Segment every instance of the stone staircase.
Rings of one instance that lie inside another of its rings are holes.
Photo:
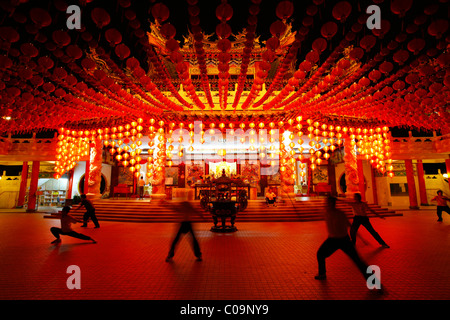
[[[168,201],[164,203],[146,200],[125,200],[120,198],[115,200],[109,199],[97,200],[93,202],[96,209],[96,215],[99,221],[136,222],[140,223],[173,222],[177,222],[180,217],[180,213],[173,209],[173,206],[180,202],[176,201]],[[236,219],[236,225],[240,222],[289,222],[312,221],[323,220],[322,215],[326,207],[326,198],[315,197],[292,201],[289,199],[279,202],[276,207],[272,206],[268,207],[264,200],[250,200],[246,209],[242,212],[238,212]],[[192,217],[192,222],[213,222],[210,213],[201,209],[199,201],[191,201],[192,205],[196,208],[199,214]],[[381,216],[400,216],[403,214],[375,205],[368,205]],[[338,201],[336,207],[344,211],[350,219],[353,216],[351,208],[348,204],[343,201]],[[84,212],[82,208],[80,211],[72,210],[70,214],[77,218],[81,218]],[[56,218],[56,214],[46,214],[43,218]],[[370,212],[369,217],[375,215]]]

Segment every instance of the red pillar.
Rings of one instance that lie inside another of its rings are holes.
[[[86,161],[85,175],[84,186],[84,194],[87,194],[89,191],[89,178],[90,166],[90,162],[88,158]]]
[[[371,168],[371,172],[372,184],[373,202],[374,204],[378,204],[377,189],[375,173],[375,170],[372,166]]]
[[[420,204],[423,205],[428,205],[426,189],[423,166],[422,160],[417,160],[417,171],[419,188],[420,200]]]
[[[366,200],[365,195],[365,188],[363,168],[363,163],[361,159],[358,159],[357,162],[358,180],[359,191],[361,195],[362,201],[364,201]]]
[[[32,166],[32,170],[31,177],[29,194],[28,199],[28,205],[27,212],[35,212],[36,210],[37,191],[38,185],[39,174],[40,166],[40,162],[38,161],[33,161]]]
[[[19,191],[19,195],[18,200],[17,207],[23,207],[25,199],[27,183],[28,175],[28,163],[26,160],[23,164],[22,170],[20,187]]]
[[[412,160],[411,159],[407,159],[406,161],[405,159],[405,165],[407,178],[407,182],[409,194],[410,206],[411,209],[419,209],[418,204],[416,190],[414,175]]]
[[[445,160],[447,173],[449,176],[448,180],[449,182],[449,188],[450,186],[450,159],[447,159]]]
[[[72,194],[73,184],[73,179],[74,171],[73,169],[68,172],[69,177],[68,188],[66,195],[66,199],[72,199],[71,194]]]

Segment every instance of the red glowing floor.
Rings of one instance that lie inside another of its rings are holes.
[[[364,280],[350,260],[341,252],[337,252],[327,260],[328,276],[327,281],[316,281],[313,276],[317,273],[316,251],[326,237],[324,221],[295,223],[237,223],[238,231],[232,234],[219,234],[208,231],[212,224],[204,223],[195,225],[203,256],[203,261],[196,261],[190,246],[188,237],[182,238],[172,263],[164,262],[177,225],[170,224],[148,224],[101,222],[101,229],[94,229],[92,222],[86,230],[75,224],[74,230],[91,236],[97,240],[97,244],[63,236],[61,245],[50,245],[53,238],[49,230],[51,226],[60,226],[57,220],[43,219],[41,214],[0,213],[0,300],[19,299],[73,299],[90,300],[94,299],[205,300],[367,300],[377,299],[396,300],[412,299],[437,300],[450,298],[450,277],[448,270],[450,263],[450,215],[445,215],[443,223],[437,223],[434,210],[404,211],[404,216],[371,220],[375,228],[392,248],[382,249],[364,229],[360,229],[360,235],[369,243],[357,242],[357,249],[368,264],[379,265],[381,272],[381,281],[386,290],[385,295],[375,295],[366,286]],[[67,269],[71,265],[79,265],[81,289],[68,290],[66,283],[68,278]]]

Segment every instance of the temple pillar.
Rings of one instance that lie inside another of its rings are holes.
[[[89,183],[88,178],[89,180],[90,161],[89,159],[86,159],[85,164],[85,169],[84,184],[83,193],[86,194],[88,193],[89,187]]]
[[[378,199],[377,188],[376,181],[375,170],[372,166],[371,168],[371,172],[372,184],[373,202],[374,204],[378,204]]]
[[[160,130],[157,134],[157,148],[155,148],[153,156],[155,160],[154,161],[154,167],[155,173],[151,179],[152,187],[152,192],[151,199],[158,201],[165,201],[166,197],[165,184],[165,175],[166,153],[166,145],[167,139],[164,131]]]
[[[290,160],[292,159],[288,152],[284,148],[280,148],[281,151],[280,156],[280,172],[281,184],[280,186],[281,192],[279,192],[278,197],[282,198],[287,196],[292,199],[295,199],[295,189],[294,191],[295,178],[292,177],[295,172],[295,165],[292,164]]]
[[[327,163],[328,169],[328,183],[331,187],[331,194],[332,196],[336,196],[338,192],[337,193],[336,178],[335,166],[328,158],[328,165]]]
[[[28,198],[28,207],[26,211],[29,212],[35,212],[36,210],[37,195],[38,187],[38,183],[40,167],[40,162],[38,161],[33,161],[32,165],[32,169],[30,185],[29,193]]]
[[[72,168],[68,173],[69,177],[68,188],[66,195],[66,199],[72,199],[73,181],[74,171]]]
[[[419,188],[420,200],[420,204],[423,205],[428,205],[427,195],[426,191],[426,187],[424,175],[423,164],[422,160],[417,160],[417,172]]]
[[[356,149],[352,144],[352,140],[349,137],[344,140],[344,153],[345,177],[347,189],[346,193],[346,197],[352,198],[354,194],[360,192],[359,185]]]
[[[103,145],[101,139],[96,139],[91,141],[90,147],[89,160],[87,163],[87,167],[89,167],[87,174],[87,189],[85,187],[85,193],[88,198],[93,199],[100,198],[101,196],[100,190],[101,182],[102,155]],[[86,177],[85,180],[86,183]]]
[[[362,201],[366,201],[365,190],[365,182],[363,168],[363,161],[360,159],[358,159],[357,162],[358,180],[359,192],[361,195],[361,197]]]
[[[28,175],[28,162],[26,161],[24,162],[23,163],[21,176],[21,180],[19,192],[17,207],[18,207],[22,208],[24,204],[26,192]]]
[[[449,189],[450,187],[450,159],[446,159],[445,161],[446,165],[446,170],[449,177],[448,179],[449,183]]]
[[[409,196],[410,204],[410,209],[419,209],[417,198],[416,190],[415,181],[414,177],[413,164],[411,159],[406,159],[405,161],[405,165],[407,180]]]

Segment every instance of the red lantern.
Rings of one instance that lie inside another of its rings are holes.
[[[139,68],[140,64],[138,60],[136,58],[132,57],[126,60],[128,61],[126,63],[127,67],[131,70],[135,70],[138,66]]]
[[[82,50],[76,45],[68,45],[66,49],[66,54],[76,60],[81,58],[83,54]]]
[[[129,56],[130,54],[130,50],[125,44],[121,43],[122,44],[117,45],[115,49],[115,52],[118,57],[122,60],[123,60]]]
[[[94,22],[97,26],[97,27],[101,29],[102,28],[110,23],[110,17],[106,10],[105,10],[101,8],[94,8],[91,12],[91,17]]]
[[[38,49],[35,48],[33,44],[29,43],[25,43],[20,46],[20,48],[21,52],[26,56],[32,58],[37,56],[39,52]]]
[[[31,20],[35,23],[38,28],[42,28],[50,25],[52,20],[50,14],[45,10],[41,8],[37,7],[30,9],[30,14]]]
[[[88,58],[84,58],[81,62],[82,67],[86,69],[91,70],[95,68],[96,66],[96,64],[92,59]]]
[[[230,4],[226,3],[221,3],[216,9],[216,16],[220,21],[224,22],[230,20],[233,15],[233,9]]]
[[[391,11],[401,17],[403,17],[406,13],[411,7],[413,2],[413,0],[392,0],[391,3]]]
[[[319,53],[320,53],[326,50],[327,46],[327,41],[323,38],[320,37],[315,40],[314,41],[312,44],[312,48]]]
[[[229,37],[230,36],[232,32],[231,28],[227,23],[223,22],[219,24],[218,24],[216,28],[216,32],[217,36],[221,39],[225,39]]]
[[[269,49],[274,51],[279,47],[280,43],[279,39],[276,37],[270,37],[266,42],[266,47]]]
[[[292,16],[294,9],[293,3],[290,1],[282,1],[277,5],[276,10],[276,14],[279,19],[284,20],[285,20]]]
[[[359,47],[355,47],[350,53],[349,55],[351,59],[358,61],[364,56],[364,50]]]
[[[386,74],[392,71],[393,67],[393,64],[389,62],[386,61],[381,64],[380,65],[379,70],[384,73]]]
[[[392,59],[400,65],[402,65],[408,60],[409,56],[409,55],[408,51],[404,50],[400,50],[394,54]]]
[[[324,24],[321,29],[321,35],[325,38],[329,40],[331,40],[337,32],[337,24],[331,21]]]
[[[375,44],[376,42],[376,38],[372,35],[366,35],[361,39],[359,44],[361,48],[362,48],[367,52],[371,50]]]
[[[180,47],[178,41],[174,39],[168,39],[170,40],[166,41],[166,45],[165,43],[167,49],[172,52],[178,51]]]
[[[383,39],[385,34],[386,35],[389,32],[390,28],[391,25],[389,21],[383,19],[382,21],[381,19],[380,29],[375,29],[377,28],[372,29],[372,32],[373,34],[381,39]]]
[[[374,82],[378,81],[378,78],[379,80],[381,76],[381,72],[377,70],[374,70],[369,73],[369,79]]]
[[[165,24],[160,27],[160,31],[162,35],[166,40],[175,38],[176,33],[176,29],[172,24],[168,23]]]
[[[308,53],[305,58],[306,60],[312,63],[316,63],[319,59],[319,56],[317,52],[316,51],[312,51]]]
[[[399,91],[404,89],[405,87],[405,83],[403,81],[399,80],[397,80],[392,86],[395,90]]]
[[[116,29],[114,28],[110,28],[112,29],[108,29],[105,33],[105,37],[106,39],[110,44],[110,46],[114,46],[122,42],[122,37],[121,33]]]
[[[412,39],[408,44],[408,50],[415,54],[416,56],[425,46],[425,40],[421,39]]]
[[[447,30],[449,26],[449,24],[447,20],[442,19],[438,19],[438,20],[432,22],[429,26],[427,30],[429,34],[437,38],[438,39],[440,39],[442,36]]]
[[[222,39],[218,41],[217,46],[217,47],[220,51],[225,52],[229,51],[231,48],[231,44],[230,40],[226,39]]]
[[[69,35],[66,31],[61,30],[57,30],[52,33],[52,38],[55,43],[58,47],[62,47],[66,46],[70,43],[71,39]]]
[[[38,59],[38,63],[44,70],[48,70],[51,69],[54,65],[54,61],[47,57],[41,57]]]
[[[6,27],[0,27],[0,38],[9,43],[13,43],[18,41],[20,37],[18,32],[13,28],[8,26],[4,26]]]
[[[332,14],[335,19],[343,23],[345,22],[346,18],[350,15],[352,8],[352,7],[349,2],[345,1],[342,1],[338,3],[333,7]]]
[[[287,27],[286,26],[283,22],[278,20],[278,21],[273,22],[270,27],[270,32],[272,35],[273,36],[278,38],[285,32]]]

